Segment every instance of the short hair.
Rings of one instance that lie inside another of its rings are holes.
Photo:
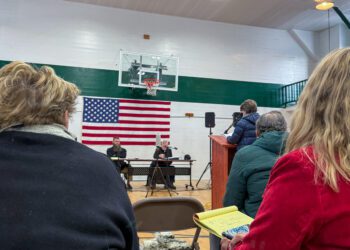
[[[114,135],[113,140],[117,139],[121,139],[120,138],[119,136],[115,136]]]
[[[256,123],[256,130],[261,134],[266,132],[277,131],[286,131],[287,129],[287,124],[285,119],[281,112],[277,111],[271,111],[260,116]]]
[[[247,114],[257,112],[257,104],[254,100],[250,99],[245,100],[240,106],[240,110],[242,111],[245,111]]]
[[[48,124],[56,123],[64,125],[65,122],[64,114],[67,110],[70,115],[75,109],[75,103],[80,91],[74,84],[68,82],[57,76],[51,67],[43,66],[37,69],[28,64],[23,62],[16,61],[6,65],[0,69],[0,129],[2,129],[16,125],[21,124],[25,125]]]
[[[162,143],[168,142],[170,141],[166,139],[162,139],[161,142]]]

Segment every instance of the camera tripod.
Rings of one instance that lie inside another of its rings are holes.
[[[161,178],[162,182],[166,187],[165,187],[167,190],[170,196],[171,198],[172,196],[172,192],[178,195],[178,194],[175,190],[171,190],[169,186],[166,184],[168,183],[164,175],[169,175],[169,172],[174,171],[175,171],[175,169],[167,167],[160,167],[159,164],[160,161],[163,162],[169,163],[170,161],[166,159],[156,159],[155,162],[156,163],[155,167],[149,169],[153,172],[149,181],[150,186],[153,184],[151,183],[156,183],[157,176],[158,174]],[[145,198],[147,198],[149,193],[149,189],[148,187],[147,192]],[[151,187],[151,196],[153,195],[154,191],[153,187],[152,189]]]
[[[210,178],[208,184],[209,188],[210,187],[211,179],[212,160],[212,144],[210,136],[212,135],[212,131],[210,126],[209,135],[209,161],[206,166],[199,179],[196,184],[197,189],[198,188],[198,184],[199,184],[202,178],[207,171],[210,170]]]

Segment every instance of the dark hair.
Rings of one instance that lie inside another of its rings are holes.
[[[247,114],[257,112],[257,104],[254,100],[250,99],[245,100],[240,106],[240,110],[242,111],[245,111]]]
[[[115,136],[114,135],[113,140],[116,139],[120,139],[119,136]]]

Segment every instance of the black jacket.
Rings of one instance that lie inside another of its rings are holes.
[[[166,159],[167,158],[172,157],[172,151],[171,149],[167,147],[166,150],[163,150],[161,147],[157,146],[153,156],[154,159],[160,159],[159,156],[160,154],[164,154]],[[172,162],[158,162],[159,166],[167,166],[171,165]],[[155,166],[155,162],[151,163]]]
[[[108,148],[106,153],[107,153],[108,158],[109,157],[113,157],[126,158],[127,154],[127,153],[126,149],[125,149],[121,147],[119,151],[114,151],[113,146],[109,148]]]
[[[116,172],[112,163],[107,157],[72,140],[53,135],[24,132],[2,132],[0,136],[0,232],[0,243],[1,249],[51,250],[72,250],[139,249],[138,240],[135,228],[135,222],[131,205],[120,176]]]
[[[116,151],[114,151],[113,145],[110,149],[109,147],[106,152],[108,157],[113,157],[126,158],[127,154],[127,150],[121,147],[120,146],[120,150]],[[119,161],[113,161],[118,171],[119,171],[125,167],[129,166],[128,165],[125,161],[121,160],[117,160]]]

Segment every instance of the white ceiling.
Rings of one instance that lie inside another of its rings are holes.
[[[328,27],[328,15],[327,11],[318,11],[314,9],[315,3],[311,0],[66,0],[68,1],[99,5],[104,6],[131,10],[165,15],[191,18],[229,23],[281,29],[296,29],[316,31],[324,29]],[[336,6],[350,19],[350,0],[334,0]],[[331,26],[342,22],[338,15],[332,9],[330,12],[330,22]]]

